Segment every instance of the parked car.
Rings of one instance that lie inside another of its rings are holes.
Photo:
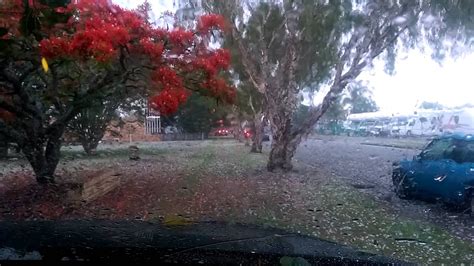
[[[252,130],[248,127],[247,127],[243,129],[243,132],[242,132],[245,139],[249,139],[251,138],[253,134]]]
[[[434,138],[420,153],[412,159],[393,163],[393,171],[392,178],[396,193],[402,198],[417,198],[430,201],[434,200],[443,202],[462,210],[473,210],[474,198],[474,135],[468,134],[452,134]]]
[[[249,128],[244,128],[243,132],[242,132],[245,139],[251,139],[253,136],[254,132]],[[270,141],[270,134],[264,132],[262,136],[262,140],[263,142]]]
[[[385,119],[387,120],[382,120],[376,121],[374,126],[373,126],[369,132],[370,135],[373,136],[385,137],[390,135],[391,128],[389,119]]]
[[[348,136],[358,136],[360,132],[359,131],[359,126],[360,126],[362,122],[360,121],[345,121],[343,125],[343,133]]]
[[[217,136],[227,136],[231,133],[230,132],[228,129],[224,128],[220,128],[216,130],[214,135]]]

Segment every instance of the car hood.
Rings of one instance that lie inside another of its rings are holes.
[[[160,258],[174,256],[180,257],[186,252],[199,250],[228,252],[239,252],[251,254],[270,254],[279,256],[337,258],[344,262],[344,258],[350,261],[381,263],[403,263],[394,259],[356,250],[347,246],[316,238],[287,232],[279,229],[265,228],[252,225],[220,223],[214,222],[196,223],[179,226],[166,226],[161,224],[138,221],[82,220],[71,220],[69,221],[44,221],[0,222],[0,227],[2,231],[0,235],[0,260],[11,258],[12,254],[18,258],[51,259],[52,253],[57,257],[70,257],[75,253],[76,258],[88,250],[122,250],[114,255],[128,254],[128,256],[145,256],[156,255]],[[94,254],[95,260],[100,260],[100,255]]]
[[[413,160],[404,159],[402,160],[397,161],[392,164],[395,170],[397,167],[398,169],[405,170],[405,171],[411,168],[413,164]]]

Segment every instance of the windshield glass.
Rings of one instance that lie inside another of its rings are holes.
[[[373,263],[470,264],[474,261],[474,143],[474,110],[471,72],[474,59],[474,1],[444,1],[428,0],[394,1],[349,0],[340,1],[196,0],[151,1],[104,0],[0,0],[0,232],[0,261],[10,259],[79,260],[132,256],[145,261],[153,254],[166,263],[265,265],[299,265],[318,264],[318,258],[331,258],[333,264]]]
[[[440,139],[434,140],[425,148],[421,154],[422,158],[426,160],[435,160],[448,159],[450,158],[450,154],[452,150],[455,146],[456,145],[451,138],[442,138],[444,139]]]
[[[474,161],[474,144],[472,141],[456,140],[455,139],[452,149],[448,149],[448,154],[447,156],[456,162],[461,164],[464,163],[473,163]]]

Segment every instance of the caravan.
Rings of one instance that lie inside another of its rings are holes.
[[[366,136],[371,135],[375,136],[388,135],[390,132],[390,125],[391,117],[389,114],[381,112],[373,112],[371,113],[366,113],[352,114],[348,116],[347,120],[344,124],[345,132],[346,130],[347,135],[353,135]]]
[[[400,136],[438,136],[447,133],[474,133],[474,108],[466,108],[462,109],[432,110],[420,109],[411,113],[397,114],[390,114],[379,112],[356,114],[349,115],[345,124],[348,135],[370,135],[381,136],[385,135]]]
[[[408,136],[412,135],[417,136],[432,136],[441,135],[447,133],[453,133],[457,132],[462,133],[474,133],[474,109],[470,108],[465,109],[449,110],[420,110],[415,112],[415,116],[409,118],[407,126],[402,130],[400,131],[400,135],[404,135]]]
[[[442,134],[442,131],[440,130],[442,122],[442,114],[447,111],[429,110],[416,110],[412,114],[398,115],[394,115],[392,121],[392,129],[391,131],[392,135],[401,136],[434,136]]]
[[[465,108],[467,109],[456,110],[446,114],[444,114],[441,120],[442,121],[440,129],[445,133],[474,133],[474,108]]]
[[[426,116],[413,116],[406,118],[398,119],[397,125],[392,128],[392,133],[396,133],[396,135],[401,136],[431,136],[438,135],[442,133],[439,128],[438,119],[429,120]]]

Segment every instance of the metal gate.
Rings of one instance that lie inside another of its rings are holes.
[[[145,119],[145,135],[161,134],[161,120],[160,116],[147,116]]]

